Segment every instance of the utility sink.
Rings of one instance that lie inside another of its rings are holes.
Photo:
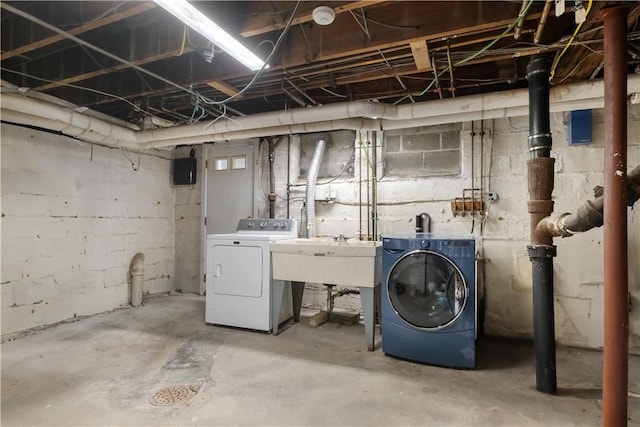
[[[362,305],[365,334],[368,350],[373,351],[375,347],[375,318],[376,306],[380,310],[381,257],[382,251],[381,242],[336,239],[325,237],[307,239],[303,238],[279,240],[270,243],[273,277],[276,288],[281,291],[284,281],[291,282],[292,296],[294,307],[294,321],[299,318],[305,282],[318,283],[358,288]]]
[[[381,257],[381,242],[363,241],[352,239],[342,240],[326,237],[302,238],[279,240],[271,243],[273,278],[279,280],[320,283],[354,287],[374,287],[380,283]]]

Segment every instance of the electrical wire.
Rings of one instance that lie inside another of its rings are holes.
[[[351,161],[355,158],[356,150],[355,146],[354,144],[354,149],[351,156],[350,157],[345,164],[344,168],[342,170],[338,175],[331,179],[325,182],[317,183],[317,185],[325,185],[333,182],[340,178],[345,172],[349,167],[351,165]]]
[[[286,25],[277,40],[271,52],[264,62],[263,66],[260,69],[245,87],[233,95],[221,101],[216,101],[203,99],[203,102],[210,105],[219,105],[224,104],[244,94],[249,89],[268,66],[269,63],[278,50],[285,36],[289,30],[302,2],[302,0],[298,0]]]
[[[35,76],[25,73],[5,68],[6,67],[0,67],[0,70],[7,72],[17,74],[29,78],[45,82],[52,83],[57,83],[61,85],[81,90],[83,90],[95,93],[123,101],[133,107],[137,111],[141,112],[151,117],[154,117],[158,119],[163,119],[160,117],[152,114],[145,110],[141,108],[137,105],[126,99],[117,95],[90,88],[67,83],[58,82],[40,77]]]
[[[332,91],[323,87],[319,88],[333,96],[341,98],[348,98],[348,95],[342,95]]]
[[[126,1],[121,1],[116,5],[108,9],[101,14],[92,19],[83,22],[61,25],[61,28],[77,27],[89,24],[99,20],[110,14],[118,9],[122,6],[128,2]]]
[[[138,171],[140,167],[141,163],[141,159],[145,152],[145,150],[136,153],[138,157],[137,162],[137,166],[134,162],[129,152],[123,148],[121,148],[121,151],[126,159],[131,163],[131,168],[132,166],[133,171]]]
[[[188,27],[185,23],[183,31],[183,36],[181,45],[180,52],[175,55],[176,56],[180,56],[184,53],[184,49],[186,44],[187,39]]]
[[[454,66],[458,66],[478,57],[489,49],[508,34],[526,15],[534,0],[529,0],[525,8],[521,9],[517,17],[503,32],[477,52],[455,63]],[[406,95],[393,103],[393,105],[396,105],[403,101],[411,96],[422,96],[428,92],[432,88],[436,81],[435,77],[428,86],[424,90],[419,93],[415,94]],[[448,67],[446,67],[435,76],[439,77],[448,72]]]
[[[585,21],[580,22],[575,29],[571,37],[566,45],[559,55],[556,55],[551,68],[549,79],[551,82],[555,74],[555,72],[560,60],[569,47],[572,43],[583,24],[586,20],[587,15],[588,16],[592,6],[593,0],[589,0],[589,2],[586,10]]]

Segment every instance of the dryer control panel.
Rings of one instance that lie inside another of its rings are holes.
[[[297,234],[297,221],[294,219],[254,218],[249,218],[247,219],[241,219],[238,224],[236,231],[238,232],[247,233],[253,232],[265,234],[284,234],[283,232],[288,233]]]

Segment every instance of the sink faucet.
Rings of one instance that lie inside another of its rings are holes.
[[[342,242],[346,242],[347,240],[347,238],[343,235],[345,234],[340,234],[339,236],[334,238],[335,241]]]

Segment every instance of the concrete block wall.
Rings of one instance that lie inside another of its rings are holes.
[[[171,163],[166,152],[147,152],[139,158],[137,154],[84,143],[59,135],[3,124],[1,128],[2,201],[1,236],[1,291],[2,335],[75,317],[97,313],[128,305],[130,298],[130,279],[128,273],[132,257],[139,251],[145,254],[144,292],[150,294],[174,290],[174,252],[175,244],[174,195],[171,183]]]
[[[532,308],[531,267],[526,248],[529,241],[529,223],[526,166],[527,159],[528,116],[485,121],[482,156],[479,150],[479,137],[475,137],[475,151],[471,150],[470,123],[464,123],[460,135],[462,155],[461,172],[458,176],[424,177],[392,177],[383,175],[384,145],[378,141],[378,169],[380,178],[377,184],[379,231],[382,236],[400,232],[413,231],[415,215],[425,211],[431,215],[433,233],[449,235],[473,234],[477,238],[481,266],[479,278],[484,296],[484,331],[490,335],[525,338],[532,338]],[[601,228],[567,239],[555,239],[559,254],[554,262],[556,333],[558,344],[599,349],[603,344],[603,232]],[[592,198],[592,188],[603,183],[604,130],[602,110],[593,110],[593,143],[570,147],[567,142],[567,113],[552,113],[553,155],[556,159],[555,199],[555,212],[572,212],[587,199]],[[333,202],[316,202],[316,227],[318,235],[358,237],[361,232],[366,237],[366,210],[361,224],[359,181],[361,150],[356,149],[355,175],[341,177],[330,184],[337,197]],[[640,259],[640,210],[637,206],[629,211],[629,288],[634,309],[630,314],[630,348],[633,353],[640,352],[640,263],[633,261]],[[490,205],[487,218],[452,216],[450,201],[463,195],[463,190],[471,186],[471,156],[474,160],[476,188],[481,182],[485,193],[491,191],[498,194],[498,200]],[[630,169],[640,164],[640,106],[630,104],[628,126],[628,164]],[[287,177],[287,152],[282,144],[276,152],[276,188],[279,195],[276,216],[286,216],[285,197]],[[317,284],[308,284],[304,304],[317,308],[324,308],[326,299],[325,287]],[[300,218],[300,199],[304,197],[304,186],[291,188],[290,216]],[[337,298],[337,309],[359,310],[360,301],[356,296]],[[291,156],[300,155],[294,138]],[[484,176],[479,178],[478,169],[482,162]],[[480,122],[474,122],[476,134],[480,129]],[[295,169],[297,159],[292,158],[290,163]],[[362,183],[362,194],[366,194],[366,183]],[[292,171],[291,176],[296,177],[298,171]],[[262,185],[268,185],[263,176]]]
[[[175,159],[189,157],[191,149],[194,148],[197,165],[196,183],[192,185],[182,185],[174,186],[175,196],[175,290],[187,293],[200,293],[200,260],[202,256],[202,241],[200,236],[202,223],[201,207],[202,191],[204,187],[203,160],[202,154],[204,146],[197,146],[193,147],[178,147],[174,152]]]

